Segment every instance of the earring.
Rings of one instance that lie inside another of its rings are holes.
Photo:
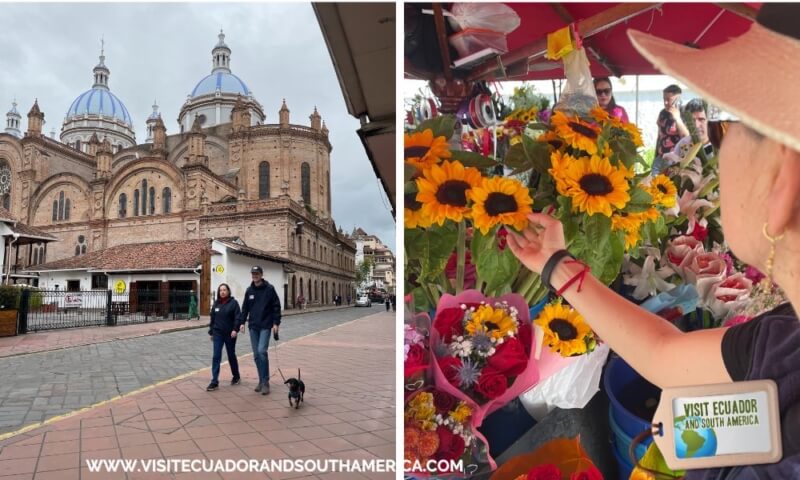
[[[763,226],[762,232],[764,236],[770,243],[770,249],[766,263],[766,278],[769,282],[768,288],[771,289],[773,284],[772,273],[774,262],[776,247],[776,243],[784,237],[785,233],[774,237],[770,236],[768,232],[768,224],[765,222]]]

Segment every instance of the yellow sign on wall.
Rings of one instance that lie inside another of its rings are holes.
[[[224,273],[224,266],[220,264],[215,267],[215,272],[220,275]]]
[[[126,289],[126,283],[122,280],[117,280],[114,284],[114,292],[118,294],[121,294],[125,293]]]

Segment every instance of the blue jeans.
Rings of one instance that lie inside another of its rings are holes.
[[[229,336],[224,336],[214,333],[213,338],[212,374],[211,383],[218,384],[223,344],[225,347],[233,378],[239,378],[239,373],[238,362],[235,351],[236,339]]]
[[[266,385],[268,384],[269,370],[269,362],[267,352],[271,333],[271,329],[265,329],[261,330],[257,329],[250,329],[249,332],[254,356],[254,360],[258,371],[259,379],[259,383]]]

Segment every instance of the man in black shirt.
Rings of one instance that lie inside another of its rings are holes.
[[[273,286],[263,279],[263,269],[259,266],[254,266],[251,270],[252,284],[247,288],[242,306],[241,317],[239,323],[241,327],[249,320],[250,336],[255,362],[259,377],[259,382],[255,390],[266,396],[270,391],[269,380],[269,364],[267,351],[271,332],[277,337],[281,320],[281,307],[279,298]]]

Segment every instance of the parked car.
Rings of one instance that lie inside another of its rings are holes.
[[[357,297],[355,305],[357,307],[370,307],[372,306],[372,302],[370,298],[366,295],[362,295],[362,296]]]

